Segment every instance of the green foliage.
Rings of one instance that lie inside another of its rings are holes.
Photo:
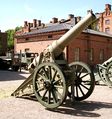
[[[88,26],[88,28],[96,31],[99,31],[98,24],[98,20],[100,19],[96,19],[92,24]]]
[[[8,50],[10,50],[14,48],[14,36],[15,32],[21,29],[23,27],[20,26],[19,28],[18,26],[14,29],[10,29],[6,31],[7,35],[8,48]]]
[[[18,30],[22,29],[22,26],[19,27],[18,25],[15,29],[15,31],[19,31]]]
[[[9,50],[12,49],[13,49],[14,45],[14,38],[15,30],[11,29],[10,29],[6,31],[7,35],[8,48]]]

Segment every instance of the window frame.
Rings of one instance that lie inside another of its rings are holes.
[[[89,59],[90,61],[94,61],[94,48],[90,48],[89,51]]]
[[[104,60],[104,49],[100,49],[99,58],[99,60],[103,62]]]
[[[106,19],[105,22],[106,25],[109,25],[110,23],[110,19]]]
[[[76,61],[80,61],[80,48],[78,47],[77,46],[74,50],[74,60]]]

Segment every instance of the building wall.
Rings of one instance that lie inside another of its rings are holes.
[[[100,31],[112,34],[112,16],[111,5],[110,4],[106,4],[105,7],[105,11],[101,13],[100,14],[99,25],[99,29]]]
[[[74,39],[74,41],[70,43],[70,44],[65,51],[66,56],[69,63],[75,61],[76,57],[75,56],[75,51],[78,47],[80,49],[79,53],[79,57],[78,61],[82,61],[91,65],[95,65],[101,63],[102,63],[106,60],[112,56],[112,38],[105,37],[97,35],[89,34],[90,33],[85,33],[83,32],[78,38]],[[36,37],[32,38],[29,38],[29,41],[31,42],[26,42],[25,39],[19,39],[15,46],[16,46],[15,50],[16,52],[20,52],[21,49],[23,53],[26,50],[24,49],[29,49],[30,52],[34,52],[39,53],[41,52],[49,45],[55,40],[62,36],[62,34],[59,35],[57,31],[57,35],[55,34],[52,39],[48,39],[47,35],[50,35],[47,33],[42,36],[42,39]],[[103,58],[104,59],[100,60],[100,53],[102,49],[103,51]],[[92,60],[90,60],[90,54],[92,48],[93,55],[92,56]],[[47,37],[47,41],[46,39]],[[20,42],[21,40],[21,44]]]
[[[102,63],[106,60],[112,56],[112,38],[105,37],[96,35],[89,34],[83,33],[69,45],[68,50],[69,54],[68,52],[68,61],[71,62],[75,60],[75,49],[78,48],[80,49],[79,60],[80,61],[82,61],[91,65],[101,64]],[[90,52],[91,48],[93,52],[93,57],[91,61],[90,58]],[[104,58],[100,59],[100,54],[102,50],[103,52],[103,57]]]
[[[22,43],[18,43],[16,46],[16,52],[14,53],[19,52],[20,52],[20,50],[23,52],[25,52],[25,49],[29,49],[30,53],[31,52],[37,53],[35,52],[40,53],[41,53],[45,48],[53,42],[54,41],[50,40],[48,41],[44,41],[32,42]]]
[[[15,53],[20,52],[20,49],[23,53],[25,50],[25,49],[29,49],[30,52],[35,52],[40,53],[41,52],[49,45],[55,40],[59,39],[65,32],[66,31],[59,31],[61,32],[56,32],[48,33],[40,34],[37,36],[32,36],[25,38],[15,38],[14,49]],[[49,37],[50,35],[50,39]]]
[[[7,51],[7,34],[5,33],[0,32],[0,55],[5,55]]]

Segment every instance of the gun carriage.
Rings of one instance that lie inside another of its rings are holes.
[[[95,82],[94,75],[93,73],[87,64],[80,62],[74,62],[70,64],[69,65],[65,58],[63,51],[65,47],[79,35],[82,31],[83,30],[95,20],[95,16],[91,11],[88,15],[79,22],[65,34],[59,39],[55,41],[50,45],[42,52],[40,54],[34,61],[30,64],[29,69],[33,69],[33,70],[30,76],[13,92],[12,95],[18,97],[28,95],[28,96],[35,95],[38,101],[43,105],[48,108],[56,108],[61,105],[66,98],[67,96],[73,101],[80,101],[85,99],[89,97],[93,91],[94,90]]]
[[[112,87],[112,57],[110,58],[106,61],[104,63],[100,64],[97,65],[97,69],[98,70],[97,73],[95,77],[97,77],[97,74],[100,78],[98,78],[99,80],[96,80],[96,81],[103,81],[105,85],[107,85],[107,86]],[[97,79],[97,78],[96,79]]]

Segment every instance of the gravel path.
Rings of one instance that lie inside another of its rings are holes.
[[[110,88],[106,86],[96,86],[94,91],[92,95],[87,99],[81,102],[76,102],[73,104],[72,105],[70,101],[66,101],[66,104],[64,104],[57,109],[58,110],[51,111],[47,110],[38,102],[37,101],[20,98],[15,98],[10,96],[11,93],[24,81],[23,79],[29,75],[28,73],[24,73],[5,71],[0,71],[0,119],[88,119],[92,118],[105,119],[112,119],[112,88]]]
[[[1,71],[0,69],[0,99],[3,98],[10,97],[10,93],[11,93],[23,82],[26,78],[27,77],[29,76],[29,73],[25,71],[21,72],[6,71]]]

